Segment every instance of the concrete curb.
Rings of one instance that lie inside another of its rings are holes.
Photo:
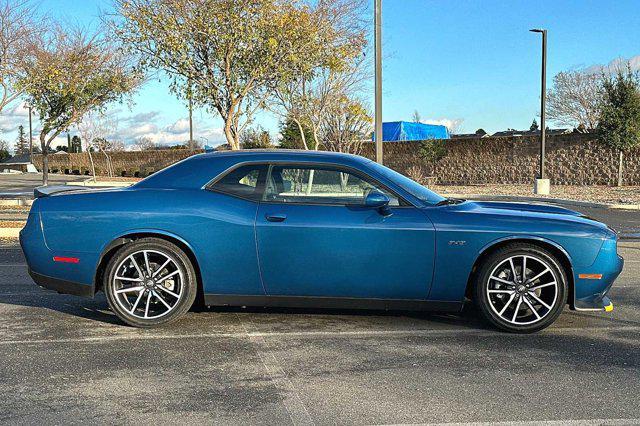
[[[0,228],[0,238],[4,238],[17,239],[19,238],[19,233],[22,228]]]
[[[460,198],[483,201],[495,201],[500,200],[504,201],[527,202],[536,202],[559,203],[581,207],[592,207],[608,209],[631,210],[640,210],[640,204],[617,204],[597,203],[558,198],[526,197],[519,196],[499,195],[466,194],[451,194],[448,193],[439,195],[455,198]]]
[[[137,182],[106,181],[98,182],[93,182],[90,178],[89,180],[83,181],[67,182],[66,185],[74,186],[93,187],[127,187],[132,185]]]
[[[34,200],[30,199],[20,198],[16,199],[0,199],[0,206],[30,206],[32,205]]]

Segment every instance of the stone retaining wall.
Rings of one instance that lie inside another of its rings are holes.
[[[440,143],[444,145],[443,156],[435,162],[428,162],[420,155],[422,142],[389,142],[384,144],[384,160],[386,165],[418,180],[432,175],[436,183],[461,185],[491,183],[513,184],[518,183],[532,183],[537,172],[539,159],[539,139],[535,137],[517,137],[497,138],[489,137],[480,139],[457,139],[430,141],[428,143]],[[619,153],[598,141],[595,135],[569,134],[549,137],[547,141],[546,170],[552,184],[583,185],[615,185],[617,181]],[[139,152],[117,152],[109,154],[116,176],[145,176],[194,154],[187,150],[162,150]],[[55,173],[90,174],[90,165],[88,153],[74,154],[55,154],[49,156],[50,170]],[[640,148],[625,154],[623,165],[624,184],[629,185],[640,185]],[[98,175],[107,175],[107,163],[103,153],[92,153]],[[364,156],[374,158],[374,143],[365,143],[362,150]],[[35,166],[41,168],[41,156],[35,156]]]
[[[415,175],[418,170],[425,176],[434,176],[437,183],[461,185],[489,183],[513,184],[518,183],[532,183],[537,173],[539,161],[539,137],[489,137],[480,139],[454,139],[438,141],[444,144],[445,150],[444,156],[433,164],[425,161],[419,156],[421,142],[396,142],[384,144],[384,157],[386,165],[408,175]],[[548,137],[546,147],[546,173],[553,184],[582,185],[617,185],[619,157],[618,151],[603,144],[593,134],[569,134]],[[624,155],[623,168],[624,185],[640,185],[640,148]],[[366,144],[362,153],[369,158],[374,158],[374,144]]]
[[[127,176],[144,177],[192,155],[203,152],[202,150],[191,151],[184,149],[145,151],[140,152],[134,151],[110,152],[108,154],[115,176]],[[49,171],[53,173],[91,175],[91,163],[88,152],[81,153],[58,153],[49,155]],[[94,151],[92,155],[97,175],[108,176],[107,158],[104,153]],[[34,164],[40,171],[42,167],[42,155],[34,155]]]

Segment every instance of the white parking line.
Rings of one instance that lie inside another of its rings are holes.
[[[256,351],[263,365],[271,380],[281,391],[285,396],[283,404],[291,420],[293,425],[311,425],[315,424],[311,416],[299,395],[298,392],[275,356],[264,336],[251,333],[247,328],[247,322],[244,322],[237,313],[236,315],[245,330],[245,334],[256,347]],[[248,322],[252,326],[250,319]]]
[[[521,426],[545,426],[568,425],[603,426],[636,425],[640,424],[640,418],[633,419],[595,419],[573,420],[534,421],[511,421],[489,422],[454,423],[417,423],[393,425],[396,426],[415,426],[420,425],[429,426],[433,425],[444,426],[489,426],[487,425],[498,426],[514,425]]]

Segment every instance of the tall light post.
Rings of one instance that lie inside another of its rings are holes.
[[[192,121],[193,106],[192,99],[191,84],[189,80],[188,98],[189,120],[189,138],[188,147],[190,151],[194,151],[193,130],[193,119]]]
[[[33,145],[32,126],[32,108],[31,106],[27,106],[29,113],[29,162],[33,163]]]
[[[381,164],[383,163],[383,147],[382,124],[382,36],[381,38],[382,26],[381,22],[382,16],[382,0],[375,0],[375,80],[375,139],[376,161]]]
[[[541,194],[548,195],[550,191],[550,180],[545,177],[546,124],[545,120],[546,118],[546,62],[547,40],[547,29],[531,29],[530,32],[541,33],[542,35],[542,50],[541,73],[541,125],[540,148],[540,153],[539,172],[534,187],[534,192],[537,194]]]

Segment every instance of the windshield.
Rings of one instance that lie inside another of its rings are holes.
[[[376,170],[376,171],[399,185],[412,195],[424,202],[431,205],[436,204],[446,199],[446,198],[430,190],[424,186],[405,176],[389,168],[374,162],[369,163],[369,165]]]

